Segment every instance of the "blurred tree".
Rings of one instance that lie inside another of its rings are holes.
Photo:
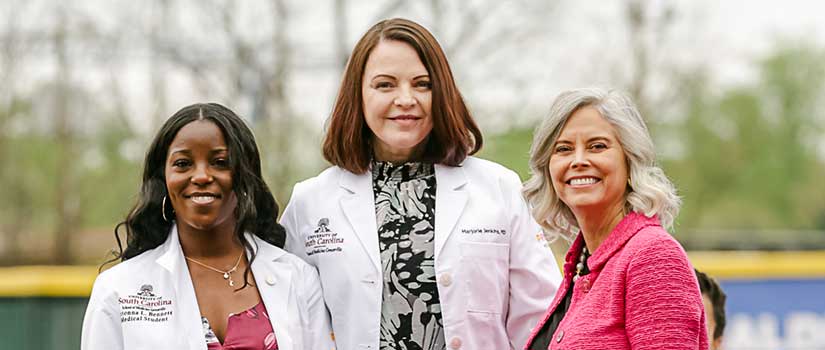
[[[28,149],[17,146],[21,143],[20,136],[13,132],[13,125],[19,123],[19,119],[29,111],[31,107],[29,101],[17,97],[13,97],[0,105],[0,163],[4,164],[0,169],[0,182],[4,191],[0,205],[0,235],[3,240],[3,248],[0,261],[0,265],[13,264],[20,261],[22,257],[20,250],[21,237],[32,220],[35,212],[35,206],[28,190],[27,183],[29,179],[26,172],[20,165],[19,161],[28,157],[36,157],[38,154],[29,154],[21,155],[19,151]]]
[[[55,262],[59,264],[68,264],[71,259],[71,236],[76,229],[77,219],[81,211],[75,190],[77,173],[74,161],[76,156],[74,135],[72,124],[71,105],[73,101],[69,98],[71,86],[71,70],[67,39],[69,35],[68,20],[66,10],[63,6],[56,7],[57,19],[53,34],[53,43],[57,69],[56,74],[55,97],[53,101],[54,133],[56,144],[57,166],[54,179],[57,187],[55,191],[56,196],[55,203],[57,218],[54,229]]]
[[[822,193],[821,179],[825,178],[823,171],[823,154],[818,153],[818,142],[823,135],[816,111],[823,107],[818,98],[823,94],[823,79],[825,75],[825,56],[822,51],[801,47],[783,47],[762,62],[759,81],[754,85],[735,88],[716,98],[705,95],[703,84],[693,84],[694,92],[688,96],[688,110],[682,123],[676,126],[681,129],[683,158],[671,164],[685,199],[685,207],[680,219],[682,227],[741,228],[788,228],[807,229],[816,228],[817,212],[825,208],[825,197]]]

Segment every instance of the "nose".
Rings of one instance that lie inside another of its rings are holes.
[[[572,169],[577,169],[583,167],[589,167],[589,161],[586,156],[587,156],[586,152],[579,146],[574,153],[574,157],[570,165]]]
[[[200,165],[195,168],[191,178],[190,179],[191,182],[197,185],[205,185],[210,183],[215,180],[209,172],[208,166],[204,165]]]
[[[408,86],[404,86],[399,89],[399,93],[393,101],[396,106],[403,108],[409,108],[415,105],[417,101],[413,95],[411,89],[412,88]]]

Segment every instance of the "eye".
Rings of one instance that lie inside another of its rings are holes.
[[[190,166],[192,162],[188,159],[184,158],[180,158],[173,161],[172,166],[176,168],[184,169]]]
[[[428,80],[420,80],[415,83],[415,87],[424,89],[429,90],[432,88],[432,83]]]
[[[590,149],[596,150],[600,151],[608,148],[606,144],[602,142],[595,142],[590,145]]]
[[[554,153],[562,153],[572,151],[572,147],[571,147],[568,145],[557,145],[554,149]]]
[[[229,166],[229,162],[228,158],[222,157],[221,157],[213,160],[213,165],[214,165],[221,168],[228,168]]]
[[[394,86],[391,82],[385,81],[379,81],[381,82],[377,82],[372,86],[376,89],[380,90],[384,90],[392,88]]]

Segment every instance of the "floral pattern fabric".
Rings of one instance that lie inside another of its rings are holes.
[[[224,342],[222,345],[213,331],[207,318],[202,317],[202,321],[207,348],[209,350],[278,350],[278,345],[270,321],[269,316],[262,302],[249,309],[237,314],[229,314]]]
[[[372,167],[373,187],[383,278],[383,291],[381,321],[380,349],[429,350],[445,350],[445,344],[441,311],[435,276],[434,255],[434,234],[436,181],[433,163],[408,163],[397,165],[386,162],[374,162]]]

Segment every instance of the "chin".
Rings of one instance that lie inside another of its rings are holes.
[[[410,138],[403,138],[399,137],[397,142],[395,142],[392,146],[397,149],[415,149],[423,140],[414,139]]]
[[[209,230],[215,228],[218,224],[216,218],[199,218],[192,220],[186,220],[182,221],[182,223],[193,228],[197,230],[202,230],[200,231]]]

